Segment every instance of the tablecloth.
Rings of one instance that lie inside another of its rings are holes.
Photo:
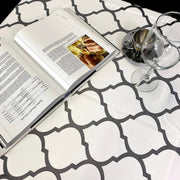
[[[0,159],[0,179],[7,180],[98,180],[180,180],[180,75],[179,73],[180,63],[170,69],[156,72],[159,79],[158,87],[154,91],[146,93],[140,92],[132,85],[130,80],[132,72],[140,66],[129,61],[121,54],[110,62],[98,72],[82,87],[60,107],[42,123],[22,140],[11,150]],[[121,50],[121,42],[124,36],[129,32],[141,27],[150,27],[159,15],[159,13],[119,0],[22,0],[1,25],[0,30],[0,36],[8,41],[12,39],[18,30],[48,15],[60,7],[69,7],[116,46]]]

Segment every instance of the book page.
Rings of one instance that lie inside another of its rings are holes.
[[[3,45],[0,48],[0,143],[6,146],[17,136],[26,128],[31,124],[35,122],[33,121],[46,109],[51,106],[56,99],[61,95],[57,92],[49,85],[26,63],[22,61],[21,57],[16,54],[9,46]]]
[[[79,78],[86,73],[100,62],[106,59],[108,59],[115,50],[113,46],[107,45],[103,39],[95,35],[95,32],[88,28],[83,24],[72,18],[72,15],[68,13],[63,10],[58,10],[46,18],[28,26],[18,32],[15,37],[15,41],[28,53],[32,56],[39,65],[43,68],[66,89],[67,89]]]

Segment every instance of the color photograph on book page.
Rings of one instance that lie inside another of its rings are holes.
[[[79,59],[91,69],[104,59],[109,53],[103,48],[99,45],[92,39],[89,36],[85,35],[84,36],[80,38],[72,44],[67,47],[69,51],[70,51]]]

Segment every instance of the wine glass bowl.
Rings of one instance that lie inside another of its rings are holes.
[[[179,62],[180,52],[179,53],[180,41],[180,13],[174,12],[168,12],[166,13],[161,15],[156,21],[154,25],[147,35],[142,46],[141,51],[141,55],[143,59],[149,66],[153,66],[156,65],[156,69],[167,69],[173,66],[177,63]],[[153,45],[153,47],[148,47],[146,42],[155,35],[156,39]]]
[[[134,48],[138,51],[141,51],[141,48],[146,37],[149,31],[148,29],[141,29],[137,31],[134,33],[134,35],[133,40],[132,38],[134,44]],[[147,43],[150,47],[152,45],[155,40],[155,35],[153,36],[149,39],[148,39]]]
[[[168,12],[159,16],[152,27],[149,29],[141,29],[133,33],[132,44],[133,42],[134,52],[139,52],[140,56],[146,65],[147,64],[149,67],[149,69],[145,68],[141,68],[134,71],[131,77],[131,81],[136,85],[137,89],[141,91],[148,92],[154,90],[157,86],[158,80],[154,81],[150,80],[155,76],[154,70],[164,70],[170,68],[179,62],[180,58],[180,12]]]

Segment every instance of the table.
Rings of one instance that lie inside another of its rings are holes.
[[[92,180],[180,180],[180,108],[180,77],[179,73],[180,64],[166,71],[159,71],[157,74],[160,80],[158,88],[152,92],[146,93],[138,92],[134,86],[130,83],[130,77],[132,73],[138,66],[126,60],[121,53],[119,56],[94,75],[94,77],[84,85],[81,89],[27,136],[21,141],[10,151],[0,159],[0,179],[7,180]],[[121,42],[123,37],[129,32],[140,27],[149,27],[159,15],[159,13],[133,5],[124,1],[116,0],[56,0],[48,1],[38,0],[26,1],[22,0],[1,26],[0,35],[8,39],[12,39],[17,30],[47,15],[59,7],[70,7],[87,22],[95,28],[121,50]]]

